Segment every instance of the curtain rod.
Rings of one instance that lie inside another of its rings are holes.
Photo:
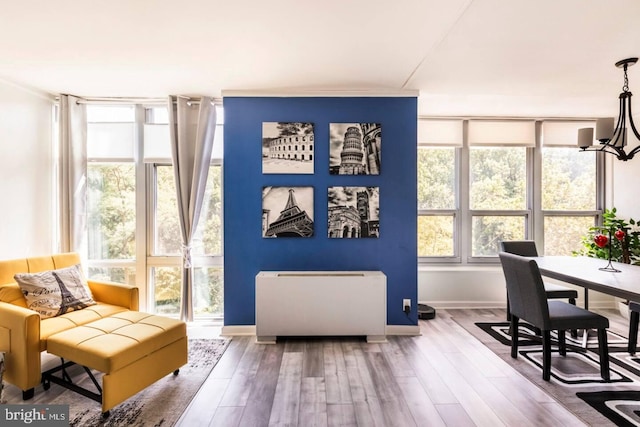
[[[128,98],[88,97],[84,97],[77,100],[77,104],[95,104],[128,105],[132,104],[155,105],[166,105],[168,100],[165,98]],[[193,98],[185,96],[181,96],[179,97],[188,99],[190,103],[196,105],[200,103],[200,98]],[[222,105],[222,98],[215,98],[211,97],[212,105]]]
[[[419,115],[417,120],[484,120],[507,121],[574,121],[593,121],[597,118],[583,117],[565,117],[561,116],[553,117],[529,116],[461,116],[439,115]]]

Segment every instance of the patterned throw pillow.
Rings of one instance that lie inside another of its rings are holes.
[[[39,313],[43,319],[60,315],[70,311],[79,310],[96,304],[85,280],[79,264],[66,268],[36,273],[21,273],[14,276],[26,300],[28,308]]]

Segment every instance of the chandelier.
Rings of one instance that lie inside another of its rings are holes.
[[[619,96],[619,115],[614,128],[614,118],[601,118],[596,120],[595,139],[599,141],[599,145],[593,145],[594,137],[594,128],[582,128],[578,130],[578,146],[583,151],[599,151],[615,155],[619,160],[626,161],[632,159],[640,149],[639,145],[627,152],[625,149],[627,145],[627,135],[629,131],[629,127],[640,144],[640,135],[633,121],[631,107],[631,100],[632,94],[629,90],[627,71],[628,67],[635,64],[638,60],[638,57],[621,60],[615,63],[615,67],[623,68],[624,74],[624,80],[622,91]]]

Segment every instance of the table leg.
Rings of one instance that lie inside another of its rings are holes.
[[[589,305],[589,301],[588,290],[587,288],[584,288],[584,308],[588,310]]]
[[[588,310],[589,304],[589,300],[588,289],[584,287],[584,307],[587,311]],[[584,329],[582,347],[586,349],[587,347],[588,337],[589,331],[588,329]]]

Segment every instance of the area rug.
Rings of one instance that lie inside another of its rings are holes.
[[[175,424],[224,352],[230,341],[226,339],[189,339],[188,344],[189,349],[188,364],[180,368],[179,374],[175,376],[170,374],[164,377],[111,410],[108,418],[103,421],[100,403],[54,384],[45,392],[40,385],[36,389],[35,397],[27,403],[32,404],[69,405],[69,426],[85,427],[90,426],[121,427],[128,426],[171,426]],[[91,390],[96,390],[90,379],[79,366],[70,371],[75,383]],[[101,374],[97,373],[96,377],[100,378]],[[22,401],[9,403],[26,403]]]
[[[543,389],[588,425],[593,426],[640,426],[640,358],[628,355],[626,337],[609,330],[608,335],[611,381],[605,383],[600,376],[597,336],[589,334],[586,351],[582,346],[582,330],[576,340],[567,335],[567,357],[560,356],[554,344],[552,356],[551,380],[547,382],[542,379],[542,347],[540,341],[535,338],[533,328],[526,324],[520,324],[518,359],[513,359],[510,355],[510,346],[509,323],[501,320],[477,322],[472,319],[461,320],[454,317],[454,320],[529,380]]]

